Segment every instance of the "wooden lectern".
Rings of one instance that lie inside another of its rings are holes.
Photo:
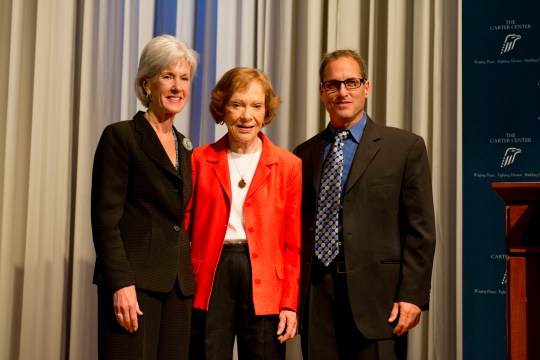
[[[507,359],[540,359],[540,182],[499,182],[492,183],[492,187],[506,203],[506,251],[508,255],[506,266],[507,276],[506,311]]]

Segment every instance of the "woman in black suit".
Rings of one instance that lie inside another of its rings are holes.
[[[189,241],[183,226],[183,212],[191,196],[191,142],[173,127],[174,117],[186,106],[198,60],[196,52],[172,36],[164,35],[152,39],[143,50],[135,83],[135,90],[140,101],[147,108],[146,112],[139,111],[132,120],[118,122],[105,127],[94,157],[92,185],[92,225],[96,259],[94,282],[98,287],[98,343],[100,359],[188,359],[192,300],[194,289],[191,269]]]

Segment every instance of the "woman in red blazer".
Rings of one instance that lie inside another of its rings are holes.
[[[193,195],[186,222],[192,245],[192,262],[196,288],[194,302],[191,353],[193,359],[231,359],[235,335],[237,338],[239,359],[285,359],[285,341],[294,337],[297,329],[296,313],[299,293],[301,245],[300,231],[301,177],[301,161],[291,153],[274,145],[260,130],[271,121],[281,101],[274,93],[269,78],[263,73],[253,68],[234,68],[225,73],[212,92],[210,110],[217,124],[226,124],[229,133],[215,143],[198,148],[194,151],[192,160],[193,178]]]

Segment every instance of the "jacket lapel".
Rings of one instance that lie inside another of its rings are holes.
[[[155,163],[167,173],[181,180],[182,178],[174,167],[152,127],[144,117],[144,112],[138,112],[134,118],[136,131],[141,135],[141,148]],[[182,146],[179,142],[179,147]]]
[[[359,179],[365,171],[372,160],[381,148],[378,141],[381,138],[376,125],[369,117],[368,120],[353,160],[346,185],[345,194],[349,191]]]
[[[183,180],[183,204],[188,204],[191,197],[192,187],[191,164],[191,160],[192,147],[191,142],[174,128],[173,128],[177,135],[178,143],[178,152],[180,172],[179,177],[182,182]]]
[[[256,168],[252,183],[249,187],[246,199],[252,196],[257,190],[264,182],[271,172],[270,165],[278,163],[278,158],[272,148],[274,147],[273,143],[261,132],[258,134],[262,141],[262,153]]]
[[[322,173],[324,149],[329,137],[331,136],[331,132],[327,126],[325,131],[320,134],[316,139],[312,150],[310,154],[311,158],[311,162],[313,171],[313,185],[316,195],[319,191]]]
[[[226,194],[230,203],[232,200],[232,193],[231,188],[227,154],[227,146],[228,136],[226,133],[221,139],[214,143],[209,146],[210,151],[206,159],[207,165],[213,167],[213,171],[222,189]]]

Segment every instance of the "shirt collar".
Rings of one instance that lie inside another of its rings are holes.
[[[359,122],[358,122],[350,128],[348,129],[352,137],[355,141],[355,142],[359,143],[364,129],[367,121],[367,114],[365,111],[364,114],[360,120]],[[333,134],[338,129],[334,128],[329,122],[328,128],[330,129],[330,133]]]

